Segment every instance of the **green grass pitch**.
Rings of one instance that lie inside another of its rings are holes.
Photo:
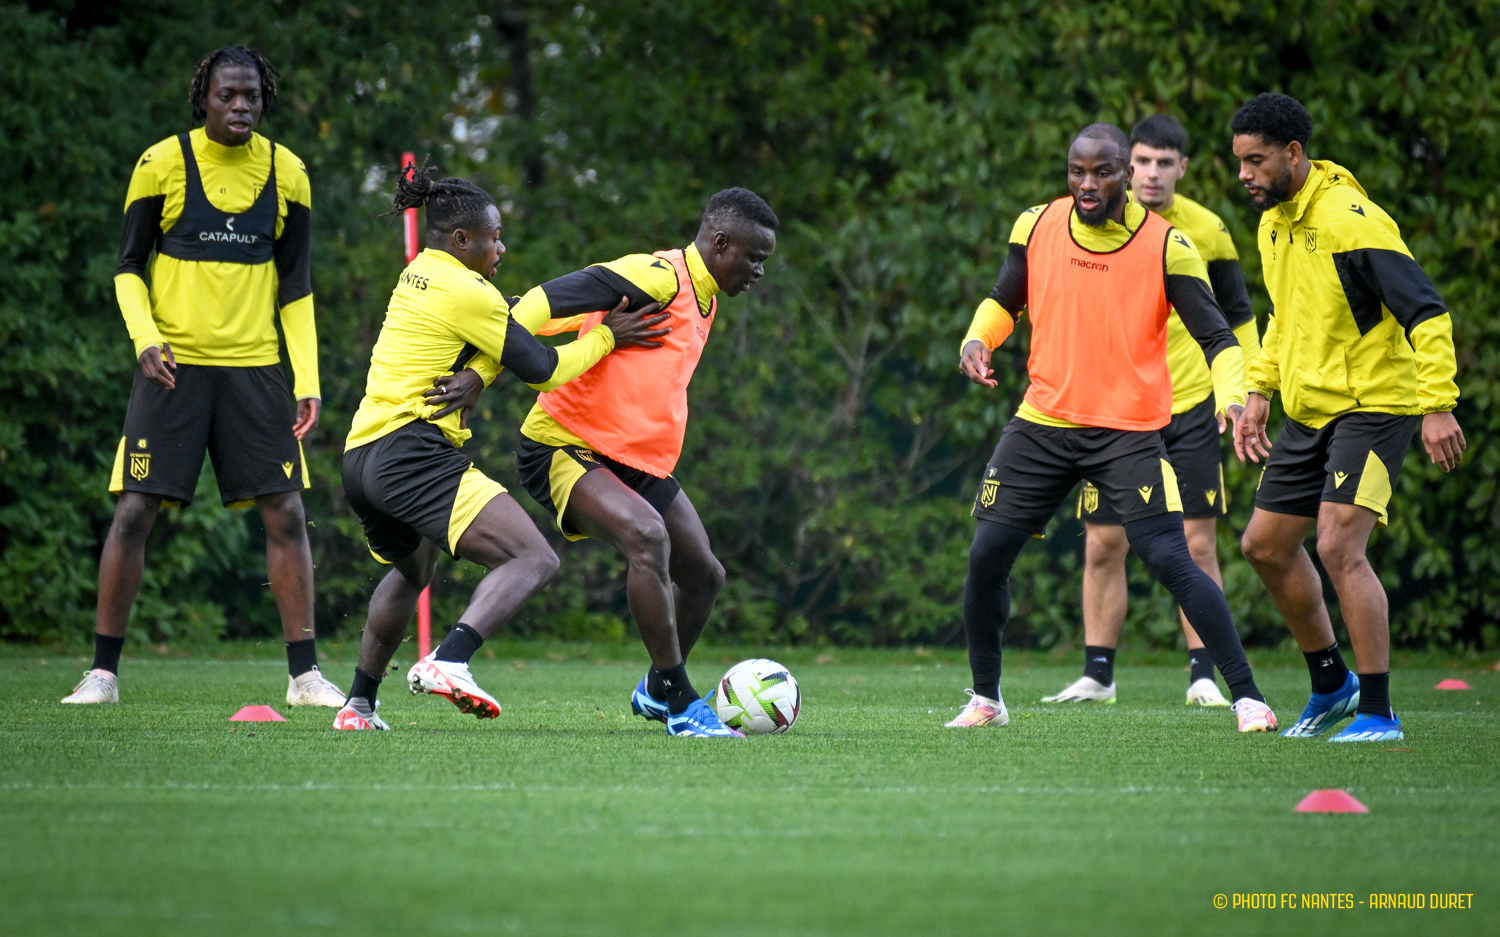
[[[960,732],[940,728],[960,704],[968,672],[957,654],[832,652],[820,665],[809,651],[783,655],[804,689],[803,717],[788,735],[729,742],[674,739],[628,712],[628,694],[643,667],[635,648],[554,652],[506,646],[475,663],[476,677],[505,704],[500,720],[478,723],[439,699],[407,696],[399,674],[386,681],[383,712],[395,732],[332,733],[330,710],[293,710],[285,724],[230,724],[227,717],[245,703],[283,704],[285,670],[273,659],[127,659],[122,706],[58,706],[84,665],[71,658],[39,659],[13,647],[0,662],[0,930],[9,935],[516,934],[546,935],[987,934],[1500,934],[1500,674],[1426,655],[1398,663],[1392,689],[1409,736],[1404,743],[1347,746],[1233,733],[1230,714],[1184,707],[1180,666],[1120,666],[1121,703],[1110,707],[1048,707],[1034,702],[1074,677],[1074,662],[1008,653],[1004,688],[1013,722],[1005,729]],[[1472,908],[1457,910],[1215,910],[1214,895],[1271,894],[1472,893]],[[1260,655],[1259,679],[1285,725],[1306,699],[1306,671],[1291,658]],[[1292,808],[1313,788],[1346,788],[1371,808],[1368,815],[1297,815]],[[736,654],[696,654],[691,673],[704,690]],[[339,682],[352,673],[349,648],[325,650],[325,670]],[[1439,692],[1431,688],[1443,677],[1465,676],[1474,692]]]

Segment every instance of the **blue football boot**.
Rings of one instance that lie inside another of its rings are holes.
[[[714,738],[742,738],[744,734],[725,725],[713,710],[701,698],[693,702],[683,713],[676,715],[668,715],[666,719],[669,734],[676,736],[707,737]]]
[[[634,713],[646,719],[667,723],[669,716],[667,702],[650,697],[647,687],[647,678],[644,676],[631,695],[631,708]]]
[[[1377,715],[1358,713],[1353,722],[1328,741],[1333,742],[1386,742],[1403,740],[1404,736],[1399,720],[1393,715],[1389,718]]]
[[[1351,670],[1340,688],[1332,693],[1313,693],[1299,720],[1281,734],[1285,737],[1311,737],[1320,735],[1345,718],[1354,715],[1358,707],[1360,695],[1358,678]]]

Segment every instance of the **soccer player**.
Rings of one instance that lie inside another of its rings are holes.
[[[289,665],[288,705],[340,706],[343,696],[317,669],[313,612],[313,570],[300,491],[309,485],[300,444],[319,422],[320,394],[310,263],[310,184],[303,164],[291,151],[254,132],[277,101],[276,71],[259,52],[237,46],[218,49],[200,59],[189,90],[194,119],[204,126],[156,143],[137,162],[129,187],[115,284],[117,296],[139,362],[109,485],[119,500],[100,560],[94,663],[65,703],[118,702],[118,666],[127,624],[142,576],[145,544],[161,505],[191,503],[206,451],[212,460],[221,498],[230,507],[258,505],[266,527],[268,579],[279,610]],[[282,371],[275,319],[279,316],[294,374],[295,411]]]
[[[1074,138],[1066,158],[1070,195],[1024,211],[1013,227],[1007,258],[989,298],[981,304],[961,347],[960,371],[978,385],[995,387],[990,352],[1008,337],[1024,309],[1031,312],[1030,386],[1015,417],[1007,425],[985,472],[973,513],[978,518],[964,594],[964,621],[974,682],[969,701],[948,727],[1004,726],[1009,718],[999,690],[1002,632],[1010,611],[1009,573],[1024,544],[1043,530],[1054,511],[1080,479],[1090,482],[1118,514],[1130,546],[1177,600],[1230,687],[1239,731],[1268,731],[1277,721],[1257,688],[1222,591],[1192,560],[1183,531],[1181,494],[1160,431],[1171,419],[1172,387],[1167,365],[1168,317],[1172,307],[1207,359],[1216,397],[1216,423],[1239,416],[1244,384],[1242,352],[1213,297],[1203,261],[1187,235],[1125,196],[1132,172],[1129,140],[1112,124],[1091,124]]]
[[[480,719],[498,717],[501,704],[475,683],[467,663],[480,645],[557,572],[558,558],[531,520],[502,486],[486,477],[458,449],[472,434],[466,427],[467,409],[451,398],[478,398],[446,386],[460,380],[482,389],[503,367],[534,387],[548,390],[578,376],[613,350],[629,344],[658,345],[667,332],[654,326],[666,318],[650,303],[628,313],[622,300],[588,336],[559,350],[542,345],[533,334],[548,316],[543,308],[528,319],[489,283],[504,252],[499,211],[487,192],[462,179],[433,180],[425,167],[399,178],[393,212],[426,206],[425,249],[401,273],[372,353],[366,393],[353,420],[341,466],[346,499],[362,523],[372,557],[391,567],[372,595],[350,696],[334,718],[335,730],[389,729],[376,712],[379,684],[412,619],[419,596],[433,576],[439,551],[483,565],[487,570],[460,619],[437,649],[408,670],[410,692],[439,694]]]
[[[1131,198],[1186,234],[1202,255],[1214,297],[1237,338],[1247,363],[1259,352],[1259,337],[1235,246],[1223,221],[1209,209],[1175,191],[1188,166],[1186,129],[1172,116],[1158,113],[1141,121],[1131,130]],[[1227,511],[1211,375],[1202,350],[1174,311],[1168,318],[1167,364],[1172,384],[1171,422],[1160,431],[1179,484],[1188,549],[1195,563],[1222,587],[1216,544],[1217,517]],[[1082,677],[1045,702],[1116,701],[1112,667],[1129,597],[1125,563],[1129,545],[1118,515],[1093,485],[1084,483],[1077,512],[1086,529],[1083,605],[1085,661]],[[1190,705],[1228,706],[1214,681],[1213,660],[1185,616],[1180,614],[1191,668],[1185,702]]]
[[[537,308],[557,317],[601,308],[623,293],[635,304],[662,302],[673,327],[662,349],[632,349],[612,355],[574,382],[541,395],[524,423],[517,458],[522,482],[534,498],[555,517],[559,529],[568,540],[597,537],[621,552],[628,563],[627,598],[653,665],[632,694],[632,708],[638,715],[665,723],[671,734],[716,737],[736,736],[698,696],[687,677],[685,661],[704,627],[725,577],[695,508],[672,474],[680,455],[688,413],[687,388],[715,319],[718,293],[736,296],[759,280],[776,244],[777,217],[759,196],[741,187],[715,193],[706,206],[695,241],[684,248],[630,255],[542,284],[522,298],[517,311]],[[597,313],[583,319],[580,340],[586,340]]]
[[[1431,281],[1411,255],[1394,221],[1372,201],[1348,170],[1330,161],[1309,159],[1306,150],[1314,125],[1305,107],[1285,94],[1260,94],[1239,109],[1230,123],[1242,181],[1262,216],[1257,237],[1266,284],[1273,306],[1262,353],[1248,370],[1249,400],[1235,430],[1236,453],[1255,462],[1268,455],[1241,547],[1265,583],[1308,660],[1312,694],[1300,719],[1282,734],[1299,737],[1318,736],[1352,714],[1355,718],[1332,742],[1393,741],[1404,736],[1390,703],[1387,595],[1365,554],[1374,527],[1385,525],[1394,482],[1419,424],[1426,454],[1446,472],[1458,467],[1467,442],[1452,412],[1458,400],[1451,316]],[[1315,524],[1319,556],[1332,582],[1354,647],[1358,676],[1349,672],[1337,645],[1317,572],[1303,544]],[[1272,447],[1265,432],[1271,399],[1280,390],[1287,419]]]

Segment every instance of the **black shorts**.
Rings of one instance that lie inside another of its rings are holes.
[[[296,412],[281,366],[240,367],[179,364],[175,371],[176,388],[169,390],[148,381],[137,367],[109,486],[110,493],[134,492],[157,495],[172,503],[191,504],[206,452],[211,459],[223,504],[244,507],[259,496],[309,487],[301,445],[292,432]]]
[[[390,564],[406,558],[418,548],[425,537],[452,555],[462,535],[488,502],[506,490],[475,468],[436,425],[417,419],[368,444],[346,451],[341,464],[345,496],[363,526],[370,552],[380,562]]]
[[[1275,440],[1257,489],[1255,507],[1271,512],[1316,518],[1321,502],[1357,504],[1376,512],[1380,526],[1386,525],[1392,488],[1421,417],[1356,411],[1340,416],[1317,430],[1288,419]]]
[[[972,514],[976,517],[1040,534],[1057,508],[1081,479],[1092,483],[1101,501],[1108,500],[1123,523],[1182,510],[1177,482],[1159,431],[1132,431],[1102,428],[1064,428],[1045,426],[1016,415],[1009,421],[988,465]]]
[[[1194,407],[1172,417],[1170,424],[1160,431],[1171,463],[1177,477],[1184,518],[1211,518],[1227,513],[1227,496],[1223,482],[1220,442],[1213,395]],[[1098,489],[1086,481],[1080,490],[1077,517],[1088,524],[1119,525],[1121,521],[1108,500],[1099,497]]]
[[[563,519],[574,484],[588,472],[601,468],[609,470],[660,514],[664,514],[682,488],[674,476],[659,478],[644,471],[628,466],[592,450],[572,445],[553,446],[538,442],[522,435],[516,455],[518,471],[523,486],[540,505],[554,516],[559,531],[569,540],[586,539],[586,535],[575,530]]]

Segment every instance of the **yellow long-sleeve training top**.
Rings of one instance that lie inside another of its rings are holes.
[[[1316,429],[1344,413],[1360,411],[1412,415],[1453,410],[1459,397],[1451,315],[1429,277],[1413,258],[1395,222],[1373,202],[1348,170],[1329,161],[1313,160],[1308,178],[1295,197],[1263,213],[1258,235],[1264,277],[1273,305],[1261,352],[1248,370],[1249,388],[1268,397],[1280,390],[1287,417]]]
[[[614,349],[614,334],[603,324],[576,341],[555,349],[537,342],[534,332],[551,317],[545,304],[532,306],[531,311],[512,310],[510,303],[491,283],[445,251],[428,248],[404,269],[392,294],[385,319],[372,352],[366,390],[346,441],[346,450],[368,444],[417,419],[427,419],[438,410],[423,395],[436,379],[467,367],[476,370],[488,385],[503,367],[537,390],[549,390],[578,376]],[[461,425],[461,413],[456,411],[434,422],[454,445],[460,446],[473,434]]]
[[[191,167],[178,136],[170,137],[148,148],[134,167],[125,204],[125,221],[115,279],[116,295],[138,358],[148,346],[168,344],[178,363],[248,367],[276,364],[280,360],[275,321],[278,311],[295,377],[294,393],[299,399],[320,396],[317,341],[310,273],[311,189],[304,165],[290,150],[256,134],[242,146],[227,146],[211,141],[201,127],[186,134],[193,162]],[[195,232],[192,239],[210,257],[239,249],[258,255],[255,262],[174,257],[167,246],[191,202],[195,177],[212,211],[225,215],[216,230]],[[273,245],[253,244],[257,237],[245,230],[274,171],[275,191]]]

